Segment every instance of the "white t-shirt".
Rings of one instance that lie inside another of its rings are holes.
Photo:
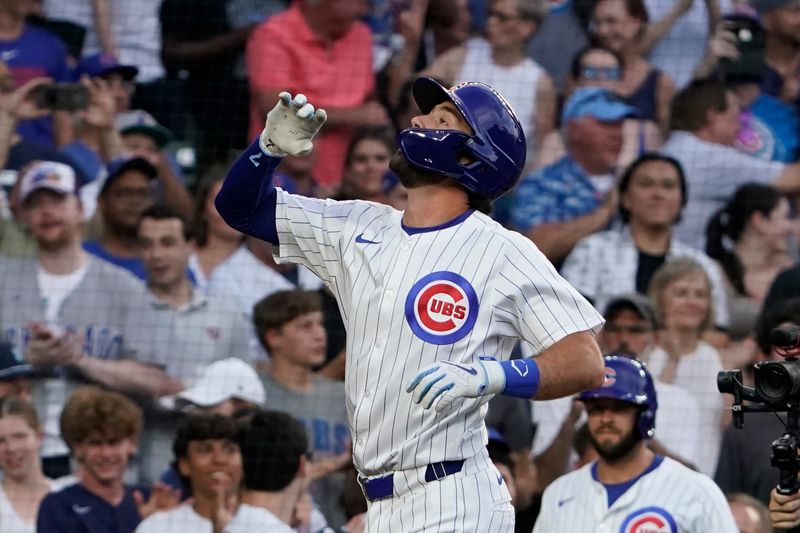
[[[719,354],[715,348],[704,342],[700,342],[694,352],[683,356],[678,364],[673,384],[683,388],[695,397],[701,432],[696,435],[697,449],[697,460],[696,465],[701,472],[710,476],[714,475],[720,447],[722,430],[721,423],[724,407],[724,398],[717,388],[717,373],[724,369]],[[655,378],[659,376],[668,362],[668,356],[664,350],[657,347],[651,352],[647,361],[648,368]]]
[[[227,259],[220,264],[206,277],[195,254],[190,257],[189,265],[199,289],[208,295],[230,296],[246,316],[252,316],[253,307],[259,300],[276,292],[284,290],[291,290],[295,287],[278,272],[259,261],[245,246],[241,246]]]
[[[224,533],[296,533],[291,527],[279,519],[272,513],[266,509],[242,503],[239,507],[233,519],[224,529]]]
[[[158,512],[150,516],[140,523],[136,530],[136,533],[173,533],[180,532],[203,533],[213,533],[213,525],[211,521],[201,516],[194,511],[191,504],[185,503],[178,507],[168,511]]]
[[[161,45],[161,30],[159,18],[159,10],[162,0],[139,0],[135,1],[109,1],[111,14],[111,31],[116,43],[120,64],[135,65],[140,69],[136,81],[141,82],[152,81],[163,76],[164,72],[160,57]],[[82,52],[84,56],[100,52],[99,39],[96,30],[91,2],[84,0],[45,0],[44,11],[49,19],[66,20],[87,28],[87,32]]]
[[[1,482],[0,485],[0,530],[4,533],[36,533],[36,524],[35,520],[31,523],[27,523],[18,515],[11,502],[8,498]]]
[[[88,261],[84,261],[84,264],[80,268],[73,272],[68,274],[52,274],[48,272],[40,265],[38,265],[37,272],[37,277],[44,308],[45,310],[44,315],[46,320],[49,324],[53,324],[59,314],[59,310],[63,302],[82,281],[88,269]]]

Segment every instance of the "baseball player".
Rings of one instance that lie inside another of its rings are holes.
[[[465,83],[448,91],[430,78],[419,78],[412,90],[422,112],[402,134],[390,165],[408,191],[408,208],[403,212],[373,202],[320,200],[289,194],[272,186],[272,175],[282,156],[306,154],[312,149],[312,139],[328,115],[299,95],[281,94],[279,102],[268,115],[264,131],[231,168],[215,203],[220,213],[231,226],[277,245],[276,261],[301,263],[314,271],[335,294],[347,329],[347,406],[355,463],[368,504],[367,531],[513,531],[514,516],[508,491],[486,452],[487,435],[484,420],[489,398],[496,394],[542,398],[561,397],[601,383],[603,362],[593,335],[604,322],[594,308],[566,283],[529,240],[500,226],[485,214],[492,200],[515,186],[525,162],[525,136],[512,110],[498,93],[482,83]],[[533,345],[537,358],[508,361],[519,338]]]
[[[646,441],[654,436],[657,401],[652,378],[642,363],[624,356],[605,356],[605,383],[599,388],[581,393],[578,399],[584,402],[588,416],[589,439],[600,457],[596,461],[557,479],[544,492],[541,511],[533,531],[537,533],[592,531],[599,533],[734,533],[738,531],[725,498],[715,483],[708,477],[692,470],[671,459],[656,455],[647,448]]]

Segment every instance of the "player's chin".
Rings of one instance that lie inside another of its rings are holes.
[[[423,170],[412,165],[399,148],[393,155],[390,161],[389,167],[398,177],[402,185],[408,189],[429,185],[436,185],[445,182],[449,178],[434,173]]]

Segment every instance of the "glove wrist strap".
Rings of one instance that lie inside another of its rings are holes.
[[[276,157],[281,158],[288,155],[278,148],[269,138],[266,134],[266,132],[262,132],[262,133],[259,137],[259,142],[258,142],[260,150],[266,155],[272,157]]]

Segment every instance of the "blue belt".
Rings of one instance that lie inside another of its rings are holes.
[[[359,477],[358,480],[363,490],[365,495],[369,501],[374,501],[393,496],[393,474],[387,474],[387,475],[375,478],[368,479]],[[435,463],[427,465],[425,475],[425,481],[430,482],[441,479],[445,477],[461,471],[465,460],[454,460]]]

